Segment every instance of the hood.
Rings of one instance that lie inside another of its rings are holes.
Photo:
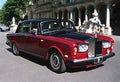
[[[74,32],[76,33],[71,33],[59,34],[54,35],[57,36],[69,38],[73,39],[82,40],[88,41],[94,38],[86,34],[80,33],[78,33]]]

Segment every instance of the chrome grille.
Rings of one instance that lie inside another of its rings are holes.
[[[95,44],[95,54],[96,56],[100,54],[101,54],[102,50],[102,41],[96,41]]]
[[[89,57],[95,57],[100,55],[102,51],[102,41],[98,39],[95,38],[89,41],[89,43],[88,56]]]

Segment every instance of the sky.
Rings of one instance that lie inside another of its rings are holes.
[[[4,4],[7,0],[0,0],[0,10]]]

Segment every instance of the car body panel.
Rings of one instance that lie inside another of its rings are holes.
[[[6,31],[10,28],[9,27],[3,24],[0,24],[0,31]]]
[[[56,22],[52,24],[56,24],[58,22],[63,21],[67,21],[69,20],[51,19],[53,20],[49,19],[51,20],[27,20],[22,22],[21,24],[23,24],[27,22],[30,22],[30,26],[27,28],[31,29],[31,23],[35,23],[34,22],[38,23],[37,26],[37,34],[35,34],[35,30],[24,33],[25,32],[20,33],[22,32],[19,33],[19,26],[18,24],[18,28],[16,32],[17,33],[7,34],[7,44],[13,45],[12,44],[12,43],[16,43],[17,46],[20,51],[36,56],[46,60],[48,60],[49,53],[48,55],[49,50],[54,49],[56,49],[60,54],[65,63],[70,65],[71,66],[75,66],[72,64],[79,65],[88,65],[92,63],[88,63],[88,62],[95,61],[97,58],[97,61],[100,61],[102,59],[106,60],[106,59],[115,55],[112,51],[113,49],[114,40],[111,38],[110,37],[97,34],[96,34],[97,36],[95,38],[95,34],[83,33],[75,32],[71,32],[68,28],[67,33],[63,33],[65,32],[63,31],[59,33],[52,34],[48,34],[45,29],[43,32],[43,29],[41,25],[42,24],[51,21],[49,22],[54,21]],[[88,50],[84,52],[79,52],[78,50],[79,44],[89,45],[88,46]],[[108,41],[110,43],[110,47],[106,48],[103,48],[103,44],[102,46],[103,41]],[[95,57],[91,57],[91,61],[89,55],[89,54],[93,54],[94,56]],[[84,63],[86,64],[80,64],[80,62]],[[45,31],[46,35],[43,33]],[[75,63],[77,60],[77,64]],[[59,30],[55,31],[58,32],[58,31]],[[109,55],[109,56],[107,55],[108,53]],[[51,32],[53,31],[48,31]],[[86,62],[87,60],[87,63],[84,62]],[[64,31],[66,32],[66,30]],[[50,30],[50,27],[49,28]]]

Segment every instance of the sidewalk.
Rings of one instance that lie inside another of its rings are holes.
[[[116,35],[109,35],[107,36],[111,37],[116,41],[120,41],[120,36]]]

